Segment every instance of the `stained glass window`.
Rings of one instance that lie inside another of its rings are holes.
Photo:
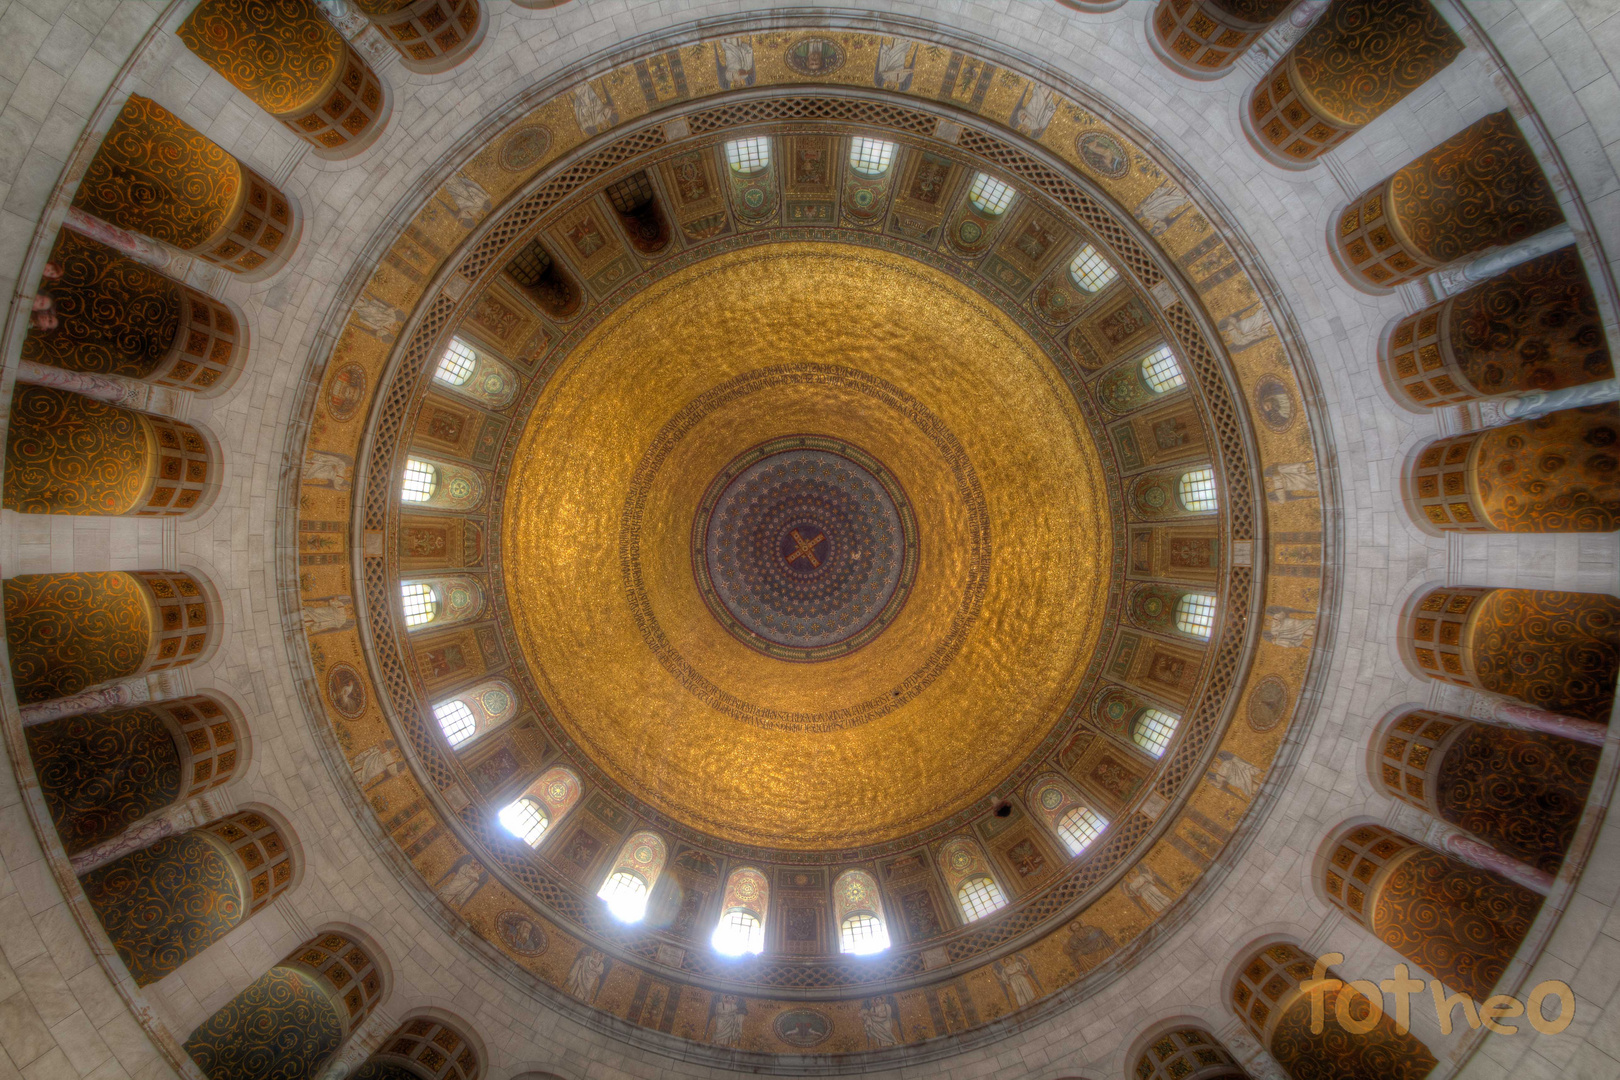
[[[881,951],[889,947],[890,942],[882,921],[872,914],[863,912],[850,915],[843,920],[840,935],[840,946],[843,953],[865,955]]]
[[[636,922],[641,920],[645,913],[648,897],[648,888],[642,878],[631,872],[620,870],[610,876],[596,895],[605,901],[611,913],[619,920],[625,922]]]
[[[1058,831],[1071,855],[1078,855],[1100,836],[1102,832],[1107,826],[1107,821],[1088,808],[1080,807],[1072,807],[1063,815],[1058,824]]]
[[[1179,498],[1183,507],[1189,512],[1211,512],[1216,510],[1218,504],[1214,473],[1212,468],[1206,467],[1188,472],[1181,477],[1179,488]]]
[[[499,820],[506,829],[532,847],[536,847],[549,825],[549,820],[539,802],[533,798],[523,797],[505,807],[499,812]],[[472,718],[469,712],[468,721]]]
[[[1089,292],[1098,292],[1114,281],[1118,276],[1117,272],[1096,249],[1092,244],[1086,242],[1071,262],[1069,269],[1071,277],[1077,286]]]
[[[432,622],[438,613],[439,603],[437,592],[428,584],[417,582],[404,582],[401,586],[405,623],[408,628]]]
[[[476,365],[477,357],[473,349],[459,338],[453,337],[441,358],[434,376],[435,380],[450,386],[457,386],[465,384],[471,376]]]
[[[402,484],[401,499],[406,502],[425,502],[433,496],[437,486],[437,468],[431,464],[413,458],[407,460]]]
[[[453,748],[468,740],[476,731],[476,721],[469,707],[459,699],[454,699],[434,707],[434,714],[446,739]]]
[[[763,950],[764,942],[763,923],[753,914],[745,910],[732,910],[723,914],[711,940],[713,947],[724,955],[737,956],[746,953],[758,953]]]
[[[1149,708],[1144,710],[1135,723],[1132,734],[1134,741],[1154,757],[1161,757],[1167,748],[1180,718],[1155,708]]]
[[[969,201],[983,213],[990,216],[998,216],[1006,211],[1014,198],[1014,191],[1011,186],[986,173],[980,172],[975,178],[969,190]]]
[[[1168,345],[1161,345],[1146,355],[1140,363],[1145,381],[1157,393],[1162,394],[1185,387],[1186,383],[1178,362]]]
[[[1187,593],[1181,598],[1176,607],[1176,628],[1185,633],[1207,640],[1212,636],[1216,603],[1216,599],[1213,595],[1204,593]]]
[[[880,176],[889,169],[897,148],[895,143],[866,137],[854,137],[851,144],[850,165],[857,173],[867,176]]]
[[[967,880],[958,889],[957,898],[960,909],[965,921],[975,921],[988,915],[1005,906],[1006,901],[996,882],[989,875],[978,875]]]
[[[762,171],[768,167],[770,162],[770,141],[768,137],[752,137],[732,141],[725,143],[725,151],[728,164],[733,171],[743,176],[752,175]]]

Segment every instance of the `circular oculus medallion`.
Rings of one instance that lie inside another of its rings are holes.
[[[757,650],[783,660],[811,662],[847,655],[876,638],[899,614],[915,578],[918,550],[915,515],[900,485],[878,460],[843,440],[821,436],[794,436],[767,441],[732,460],[710,485],[695,516],[692,559],[700,591],[711,612],[730,633]]]

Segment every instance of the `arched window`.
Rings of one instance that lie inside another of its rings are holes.
[[[437,487],[437,470],[435,465],[412,458],[407,460],[402,486],[401,497],[404,502],[424,502],[431,499]]]
[[[850,164],[854,171],[864,176],[882,176],[890,167],[897,148],[895,143],[866,137],[854,137],[851,143]]]
[[[1132,737],[1135,742],[1155,758],[1162,756],[1167,748],[1179,721],[1179,717],[1152,707],[1143,710],[1133,724]]]
[[[1155,393],[1164,394],[1184,387],[1186,382],[1177,360],[1168,345],[1160,345],[1144,357],[1140,363],[1144,379],[1148,385]]]
[[[667,857],[667,846],[657,834],[643,831],[633,834],[624,844],[606,880],[596,895],[606,903],[614,917],[626,923],[638,922],[643,918],[651,891],[660,876]]]
[[[630,871],[620,870],[611,874],[598,893],[598,897],[604,900],[612,914],[621,921],[629,923],[638,922],[644,917],[649,891],[646,882],[638,875]]]
[[[863,911],[846,917],[840,926],[840,952],[856,955],[868,955],[889,948],[890,940],[882,922],[874,915]]]
[[[883,916],[881,900],[875,879],[864,870],[850,869],[840,875],[834,885],[835,917],[839,927],[841,952],[857,955],[871,954],[890,947],[890,939]]]
[[[728,164],[732,171],[742,176],[754,175],[768,168],[770,161],[770,141],[768,137],[751,137],[732,141],[725,143],[725,151]]]
[[[1177,604],[1175,613],[1176,627],[1182,632],[1206,640],[1212,636],[1215,618],[1216,599],[1214,595],[1206,593],[1185,593]]]
[[[1076,806],[1069,809],[1058,822],[1058,833],[1068,849],[1071,855],[1078,855],[1100,836],[1107,826],[1108,821],[1088,808]]]
[[[1071,278],[1078,287],[1092,293],[1099,292],[1118,278],[1117,272],[1096,249],[1091,243],[1085,243],[1070,264],[1069,271]]]
[[[406,582],[401,584],[401,593],[406,627],[410,628],[432,622],[438,614],[439,606],[439,598],[435,589],[430,585],[420,582]]]
[[[1190,512],[1214,512],[1218,506],[1214,473],[1212,467],[1205,467],[1183,474],[1179,483],[1178,497],[1184,509]]]
[[[757,954],[764,950],[764,924],[751,912],[741,909],[725,912],[710,942],[716,950],[724,955],[739,956],[745,953]]]
[[[507,830],[533,848],[537,846],[549,825],[549,818],[538,800],[525,796],[509,804],[500,811],[498,816],[501,823]]]
[[[459,699],[453,699],[434,707],[434,714],[449,745],[453,748],[467,741],[476,732],[476,722],[470,708]]]
[[[976,176],[969,190],[969,200],[976,209],[989,216],[998,216],[1005,212],[1011,204],[1015,193],[1012,187],[987,173],[980,172]]]
[[[472,347],[458,337],[453,337],[442,356],[434,376],[435,380],[450,386],[459,386],[465,384],[471,376],[476,366],[477,356]]]
[[[1006,900],[995,880],[986,873],[968,878],[957,891],[958,906],[965,921],[974,921],[989,915],[1006,905]]]
[[[720,919],[711,939],[712,946],[723,955],[738,956],[748,953],[757,954],[764,949],[764,918],[768,902],[768,883],[760,871],[750,868],[738,868],[727,880]]]

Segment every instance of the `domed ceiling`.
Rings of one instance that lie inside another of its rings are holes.
[[[568,1007],[626,1021],[637,1036],[773,1054],[852,1053],[983,1032],[992,1019],[1066,1001],[1119,968],[1220,864],[1287,733],[1316,647],[1324,525],[1307,399],[1262,301],[1270,295],[1232,236],[1141,138],[1097,105],[990,57],[903,38],[804,26],[628,55],[489,134],[384,251],[334,343],[309,414],[298,522],[304,641],[334,738],[396,859],[477,935],[490,958]],[[871,957],[839,955],[837,922],[850,869],[868,875],[893,944]],[[726,958],[708,937],[742,881],[766,923],[761,955]],[[644,920],[617,922],[595,890],[619,866],[654,882]],[[528,796],[550,823],[532,847],[500,824],[502,809]],[[958,889],[982,876],[1006,903],[970,922]],[[1057,820],[1085,806],[1101,832],[1072,855]],[[451,745],[440,711],[458,701],[474,734]],[[432,621],[406,616],[401,590],[435,598]],[[1149,712],[1174,728],[1159,744],[1132,734]],[[1269,574],[1256,574],[1252,548],[1268,538],[1280,546]],[[1188,596],[1212,598],[1214,611],[1178,620]]]

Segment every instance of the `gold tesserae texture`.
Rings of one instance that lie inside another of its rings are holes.
[[[570,356],[535,403],[511,469],[503,512],[505,599],[539,689],[571,737],[618,782],[681,822],[727,840],[802,850],[852,847],[897,838],[968,806],[1030,755],[1068,706],[1098,640],[1114,552],[1103,468],[1085,423],[1052,363],[1012,321],[967,287],[910,259],[838,245],[793,242],[702,261],[650,287],[604,321]],[[707,488],[738,455],[767,441],[800,434],[840,439],[883,462],[916,511],[916,581],[895,619],[859,650],[815,663],[766,656],[726,631],[704,603],[693,567],[693,527]]]

